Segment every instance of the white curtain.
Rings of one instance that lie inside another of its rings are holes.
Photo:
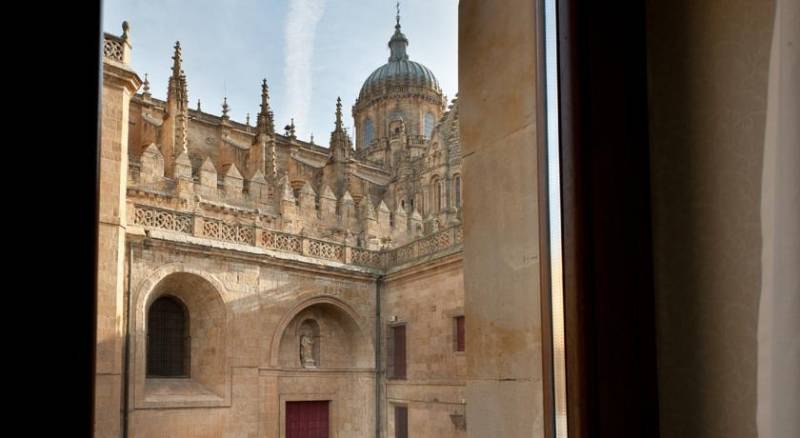
[[[760,438],[800,438],[800,104],[800,71],[798,67],[800,47],[800,0],[776,0],[775,21],[770,61],[761,210],[763,244],[762,249],[762,287],[759,311],[758,336],[758,390],[757,425]]]

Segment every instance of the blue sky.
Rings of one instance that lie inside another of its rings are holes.
[[[327,145],[333,128],[336,96],[341,96],[345,107],[346,125],[352,134],[351,108],[363,82],[372,71],[386,62],[389,55],[387,43],[394,30],[395,0],[105,0],[103,6],[103,30],[112,34],[121,35],[121,21],[129,21],[132,46],[132,65],[142,78],[148,73],[152,96],[165,99],[175,40],[181,41],[191,107],[195,109],[198,97],[205,112],[220,114],[223,97],[227,94],[231,119],[244,123],[246,113],[250,112],[252,125],[259,108],[261,78],[266,77],[270,86],[271,105],[279,132],[294,116],[298,137],[307,141],[313,132],[316,144]],[[457,0],[401,0],[401,25],[410,42],[408,50],[410,59],[425,64],[434,72],[448,98],[452,99],[457,91]]]

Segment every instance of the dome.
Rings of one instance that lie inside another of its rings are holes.
[[[432,71],[418,62],[410,61],[406,51],[408,40],[400,30],[399,19],[394,34],[388,43],[391,53],[388,62],[374,71],[365,81],[359,94],[359,99],[363,98],[367,93],[380,92],[388,86],[393,84],[400,85],[408,85],[422,87],[430,89],[437,93],[442,92],[439,84]]]
[[[367,92],[381,90],[390,83],[401,84],[407,84],[430,88],[438,92],[440,91],[440,86],[432,71],[422,64],[408,60],[391,61],[375,70],[366,80],[363,85],[358,97],[363,97]]]

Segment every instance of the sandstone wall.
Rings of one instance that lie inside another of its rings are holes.
[[[459,5],[459,68],[461,140],[463,155],[465,314],[468,322],[466,326],[468,431],[471,437],[528,437],[544,435],[540,276],[537,140],[541,127],[537,125],[537,84],[536,36],[539,23],[534,1],[511,0],[498,7],[496,3],[478,0],[460,0]]]
[[[409,437],[465,437],[465,431],[456,427],[450,415],[463,416],[465,411],[464,398],[464,387],[466,375],[466,353],[455,351],[455,317],[464,315],[464,276],[460,254],[387,275],[381,294],[382,333],[382,366],[385,371],[387,349],[385,345],[391,325],[406,324],[406,348],[407,370],[405,380],[386,379],[382,386],[383,408],[381,414],[387,437],[394,436],[394,405],[408,406]]]
[[[282,437],[285,402],[295,400],[331,400],[332,437],[365,437],[373,435],[374,377],[374,282],[368,275],[347,273],[323,266],[304,269],[242,254],[160,240],[131,237],[134,250],[131,262],[131,316],[128,326],[131,333],[131,362],[130,404],[132,408],[130,433],[138,437]],[[192,332],[192,370],[190,379],[145,379],[145,308],[161,294],[170,294],[184,301],[190,314],[190,327],[200,320],[205,320],[203,333]],[[279,350],[294,349],[281,343],[296,343],[293,321],[298,314],[318,318],[321,329],[321,354],[319,366],[314,369],[301,368],[299,357],[280,360]],[[213,344],[223,352],[198,348],[196,337],[217,337],[221,342]]]
[[[121,62],[107,60],[104,64],[102,96],[101,138],[98,153],[99,164],[98,201],[97,293],[96,298],[97,320],[95,370],[95,419],[94,432],[96,437],[115,437],[119,435],[120,425],[121,379],[122,375],[124,262],[126,214],[125,196],[128,152],[128,118],[130,97],[141,82],[137,75]],[[126,41],[106,38],[104,44],[118,44],[122,51],[120,61],[125,60],[130,48]]]

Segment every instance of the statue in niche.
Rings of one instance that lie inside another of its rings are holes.
[[[316,368],[316,360],[314,356],[314,344],[315,342],[313,336],[305,335],[300,336],[300,357],[301,363],[304,368]]]

